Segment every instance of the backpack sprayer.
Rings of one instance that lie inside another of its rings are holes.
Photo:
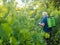
[[[56,21],[54,16],[51,16],[47,18],[48,27],[51,28],[56,26]]]

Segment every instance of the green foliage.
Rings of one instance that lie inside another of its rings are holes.
[[[59,35],[60,37],[60,30],[59,32],[60,28],[60,22],[59,18],[60,20],[60,11],[58,11],[58,10],[54,8],[53,3],[49,4],[47,5],[49,5],[47,9],[47,7],[46,3],[42,3],[38,1],[34,2],[31,4],[30,5],[30,6],[26,8],[27,7],[19,8],[18,12],[17,10],[16,12],[16,2],[15,4],[14,0],[11,0],[11,1],[7,3],[8,2],[4,3],[4,5],[2,7],[3,11],[1,10],[0,13],[0,44],[3,45],[46,45],[46,41],[45,43],[44,39],[43,35],[44,37],[44,33],[41,27],[39,26],[38,25],[38,24],[40,21],[42,17],[41,15],[43,11],[47,11],[49,14],[50,17],[51,15],[55,16],[56,22],[56,26],[57,27],[53,28],[52,35],[50,42],[50,45],[52,43],[54,45],[59,45],[60,43],[55,42],[57,41],[60,42],[59,39],[60,41]],[[35,9],[32,9],[37,5],[39,6]],[[48,34],[45,35],[48,39],[49,35]],[[1,7],[0,5],[0,10],[1,8]],[[4,10],[5,7],[6,10]],[[59,22],[57,21],[59,20]]]

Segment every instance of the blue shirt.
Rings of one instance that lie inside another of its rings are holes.
[[[43,28],[44,31],[46,32],[50,32],[51,30],[52,29],[48,27],[47,18],[49,17],[45,16],[47,17],[42,18],[41,23],[44,23],[45,25]]]

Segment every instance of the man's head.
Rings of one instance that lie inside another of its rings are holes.
[[[42,16],[44,17],[48,16],[48,13],[46,12],[42,12]]]

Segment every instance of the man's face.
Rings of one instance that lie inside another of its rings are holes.
[[[42,13],[42,17],[45,17],[47,15],[43,14]]]
[[[42,14],[43,17],[46,17],[47,15],[46,11],[45,13],[44,11]]]

